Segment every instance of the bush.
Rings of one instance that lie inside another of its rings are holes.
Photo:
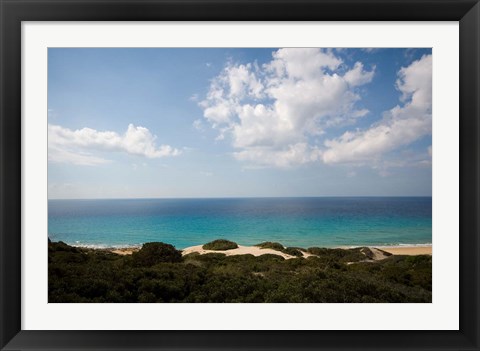
[[[366,247],[362,247],[350,249],[340,249],[336,248],[332,249],[324,248],[312,247],[307,249],[307,252],[311,254],[319,257],[326,260],[331,260],[344,263],[349,262],[357,262],[366,260],[373,257],[373,253],[370,249]]]
[[[260,247],[266,249],[274,249],[272,250],[280,251],[284,250],[284,246],[281,244],[277,242],[263,242],[254,246]]]
[[[320,255],[324,255],[328,253],[329,249],[325,248],[315,247],[311,247],[307,249],[307,252],[313,255],[320,256]]]
[[[296,249],[302,252],[307,252],[307,250],[301,247],[292,247],[290,248]]]
[[[137,252],[133,253],[133,257],[134,263],[138,266],[149,267],[159,263],[168,262],[174,263],[182,261],[182,256],[180,251],[176,250],[172,245],[159,242],[151,242],[143,245],[141,249]]]
[[[234,242],[227,240],[221,239],[217,239],[202,246],[203,249],[208,250],[219,250],[223,251],[238,248],[238,245]]]
[[[283,248],[282,252],[292,256],[299,257],[303,257],[303,256],[302,252],[298,249],[293,247],[288,247],[284,249]]]
[[[48,245],[48,247],[49,251],[53,252],[60,251],[76,253],[80,252],[80,249],[76,248],[77,247],[70,246],[65,243],[61,241],[57,242],[54,243],[50,241]]]

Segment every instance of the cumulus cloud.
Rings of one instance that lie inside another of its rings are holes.
[[[268,166],[286,167],[315,161],[321,158],[321,152],[311,139],[321,135],[330,127],[349,124],[366,115],[370,111],[356,107],[360,96],[355,88],[370,82],[374,75],[374,68],[367,70],[359,61],[352,67],[348,67],[331,50],[288,48],[275,51],[270,62],[260,66],[256,63],[240,64],[228,64],[220,74],[212,80],[206,98],[199,104],[203,109],[204,118],[219,132],[218,140],[229,137],[235,150],[234,156],[240,160]]]
[[[426,135],[431,134],[432,128],[432,56],[425,54],[422,58],[399,70],[396,86],[401,95],[400,99],[403,104],[399,105],[384,113],[383,119],[372,125],[368,129],[351,132],[346,132],[338,138],[325,141],[326,148],[322,156],[324,163],[359,163],[376,160],[384,154],[415,141]]]
[[[374,74],[374,70],[367,72],[364,69],[364,65],[360,62],[356,62],[354,66],[354,68],[349,71],[344,75],[344,79],[352,86],[357,86],[362,85],[368,83],[372,80]]]
[[[155,142],[157,137],[153,135],[147,128],[130,124],[126,132],[122,135],[112,131],[99,131],[89,128],[73,130],[57,125],[48,125],[48,134],[49,161],[53,162],[70,163],[81,165],[96,165],[109,162],[109,160],[98,157],[91,154],[92,151],[113,152],[123,152],[128,154],[150,158],[159,158],[179,155],[181,151],[168,145],[161,145],[157,147]]]

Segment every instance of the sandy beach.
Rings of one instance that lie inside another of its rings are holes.
[[[415,246],[407,247],[409,246],[402,247],[404,246],[397,246],[393,247],[377,247],[380,249],[390,253],[394,255],[432,255],[432,246]]]

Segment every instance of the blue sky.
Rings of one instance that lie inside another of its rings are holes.
[[[431,157],[432,151],[431,70],[432,58],[430,49],[306,49],[299,48],[233,49],[95,49],[53,48],[48,51],[49,198],[225,197],[278,196],[430,196],[432,183]]]

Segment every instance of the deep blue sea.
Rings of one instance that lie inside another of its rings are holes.
[[[405,245],[430,244],[432,239],[432,197],[308,197],[304,198],[238,198],[204,199],[117,199],[95,200],[49,200],[49,237],[54,241],[60,240],[72,245],[95,247],[114,247],[137,246],[147,242],[160,241],[172,244],[179,249],[208,242],[218,238],[230,239],[241,245],[251,245],[266,241],[275,241],[287,246],[313,247],[329,247],[371,245]]]

